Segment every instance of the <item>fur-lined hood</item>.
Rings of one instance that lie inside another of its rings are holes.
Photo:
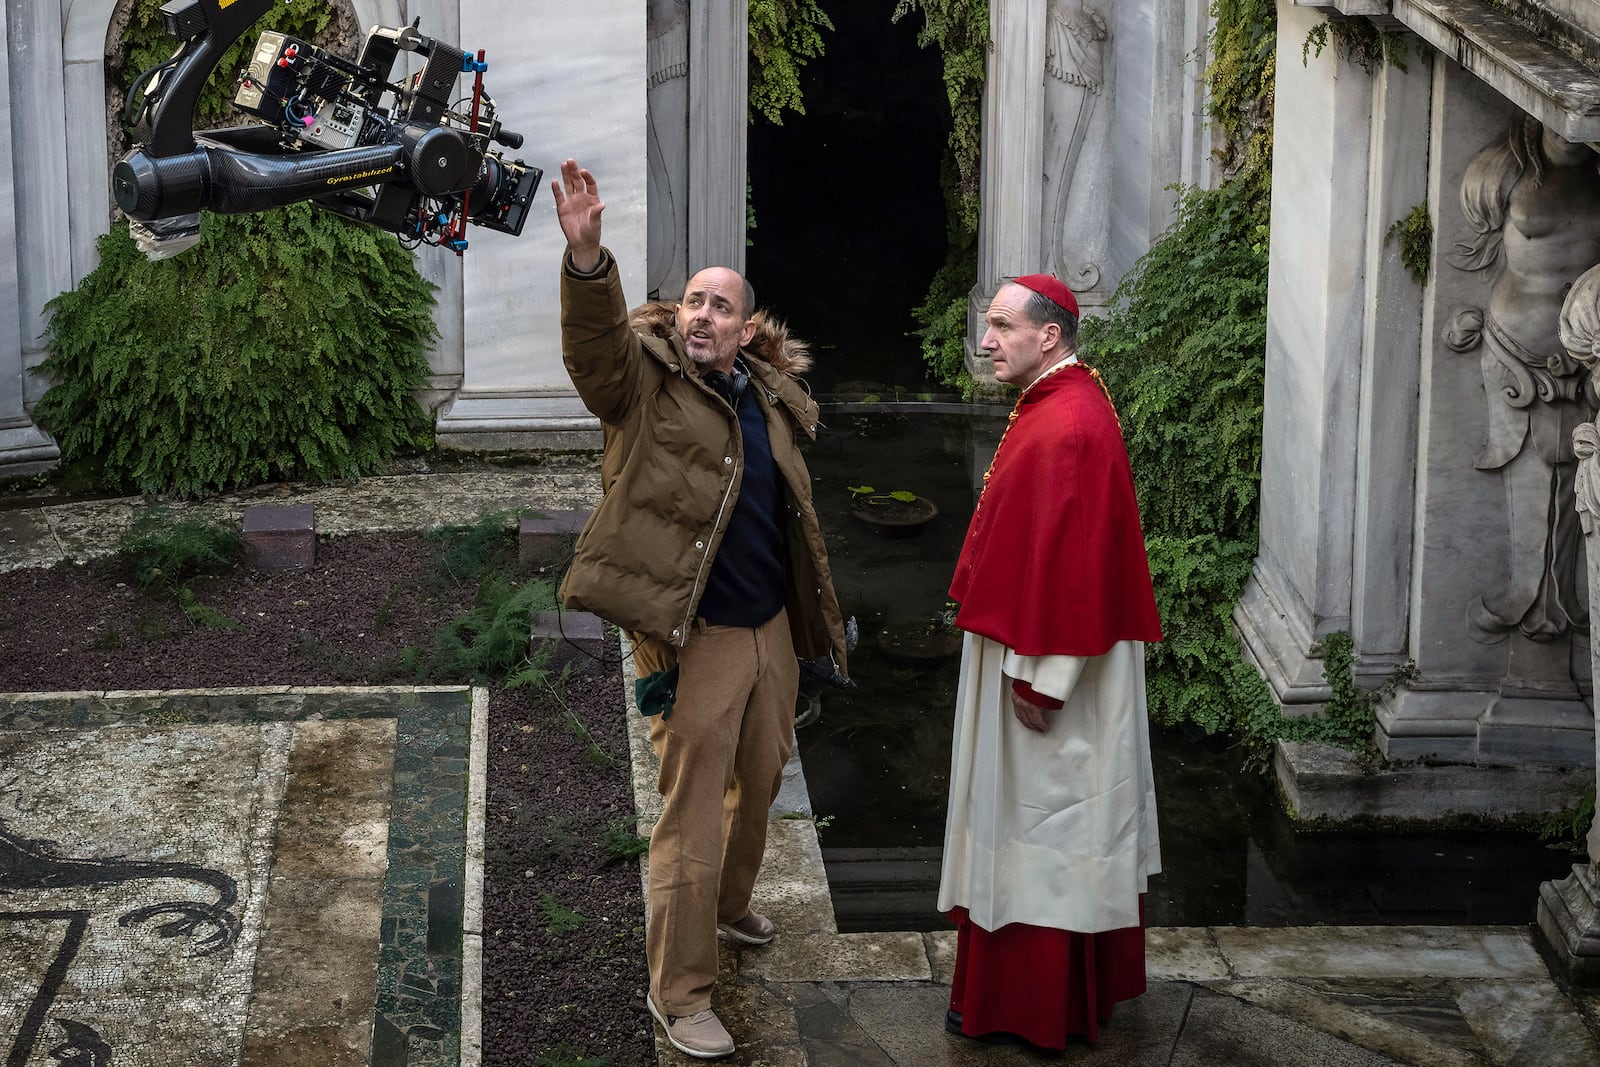
[[[740,351],[747,355],[762,360],[778,370],[792,376],[799,376],[811,368],[813,362],[808,344],[793,335],[782,321],[761,309],[752,316],[757,328],[752,341]],[[629,323],[637,333],[664,338],[675,334],[675,302],[655,301],[635,307],[629,314]]]

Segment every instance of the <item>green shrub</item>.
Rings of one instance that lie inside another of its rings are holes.
[[[35,415],[55,435],[65,461],[90,464],[108,487],[192,496],[273,479],[331,480],[371,473],[425,430],[426,418],[413,396],[427,381],[426,345],[438,335],[429,315],[433,287],[418,275],[407,252],[385,233],[300,205],[247,216],[205,216],[200,245],[173,259],[150,263],[139,252],[119,225],[98,242],[100,264],[76,289],[52,299],[46,337],[49,354],[39,369],[52,383]]]
[[[425,347],[438,335],[430,318],[431,288],[391,236],[299,204],[248,216],[204,216],[200,244],[172,260],[151,264],[140,255],[120,224],[99,241],[99,268],[49,304],[48,357],[39,370],[53,383],[36,412],[61,446],[64,461],[109,488],[194,495],[277,478],[337,479],[376,471],[398,448],[427,441],[427,421],[412,396],[426,383]],[[140,73],[170,58],[177,43],[163,30],[159,0],[137,0],[112,63],[112,77],[126,92]],[[252,30],[277,29],[336,48],[329,36],[353,20],[346,3],[290,0],[265,13]],[[225,55],[196,105],[197,126],[211,125],[230,117],[235,76],[256,36],[249,32]]]
[[[1118,407],[1135,475],[1151,565],[1166,639],[1149,651],[1149,696],[1152,714],[1161,722],[1192,721],[1211,731],[1229,729],[1269,696],[1248,669],[1238,671],[1239,649],[1230,624],[1231,611],[1249,575],[1256,547],[1266,331],[1267,251],[1265,245],[1267,203],[1261,183],[1240,178],[1215,190],[1183,192],[1175,225],[1122,280],[1107,317],[1083,322],[1079,349],[1100,370]]]

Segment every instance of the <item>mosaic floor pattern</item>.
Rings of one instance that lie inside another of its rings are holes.
[[[223,1065],[455,1065],[462,1062],[463,913],[469,894],[465,818],[473,695],[470,689],[286,689],[148,693],[0,695],[0,1047],[6,1067]]]

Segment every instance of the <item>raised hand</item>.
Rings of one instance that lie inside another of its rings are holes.
[[[598,266],[601,256],[601,216],[605,206],[599,196],[596,180],[588,170],[580,168],[574,160],[568,159],[560,167],[560,179],[551,181],[552,192],[556,205],[558,221],[567,240],[575,268],[581,272],[591,271]]]

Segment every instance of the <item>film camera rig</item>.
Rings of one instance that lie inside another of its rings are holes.
[[[196,133],[192,122],[200,91],[227,49],[274,4],[274,0],[169,0],[161,9],[167,30],[183,42],[171,60],[140,76],[129,98],[148,80],[136,122],[137,143],[112,168],[113,193],[140,248],[153,260],[175,255],[199,241],[200,210],[242,215],[303,201],[392,232],[407,246],[442,245],[462,254],[468,223],[519,236],[542,171],[518,159],[507,161],[489,142],[517,150],[524,138],[501,127],[493,99],[483,90],[484,52],[472,55],[409,28],[373,27],[354,63],[276,30],[263,33],[238,81],[234,105],[262,122]],[[421,68],[399,85],[388,80],[400,51],[418,54]],[[470,97],[451,100],[461,75],[474,75]]]

